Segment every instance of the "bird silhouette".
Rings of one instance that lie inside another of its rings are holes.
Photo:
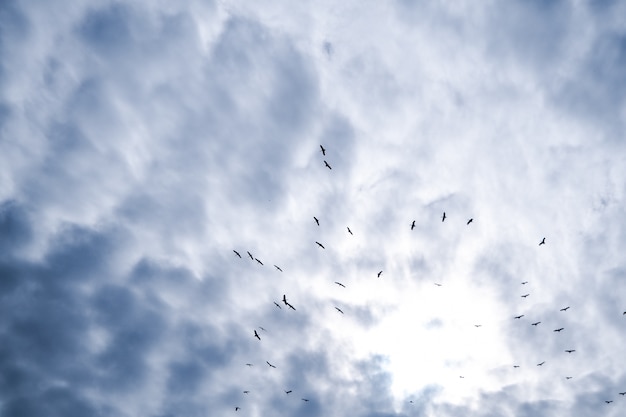
[[[542,322],[539,321],[531,324],[534,326],[536,326]]]
[[[240,258],[242,258],[240,254],[240,253],[235,250],[232,251]]]
[[[434,285],[441,287],[443,285],[439,283],[434,283]]]
[[[304,398],[300,399],[305,402],[308,402],[310,400],[308,399]]]
[[[291,304],[287,302],[286,297],[286,295],[283,295],[283,300],[282,300],[285,304],[286,305],[295,311],[296,310]]]
[[[277,270],[281,272],[283,272],[283,270],[279,267],[276,265],[274,265]]]
[[[572,353],[576,351],[574,350],[565,350],[565,352],[570,353]]]
[[[411,229],[412,231],[415,227],[415,220],[414,220],[411,225]]]
[[[260,264],[260,265],[264,265],[259,259],[255,258],[256,262]]]
[[[626,395],[626,392],[620,392],[619,395],[623,395],[622,396]]]
[[[383,271],[382,270],[377,273],[377,277],[380,277]]]
[[[519,368],[521,366],[517,365],[512,366],[515,368]]]
[[[468,225],[473,222],[473,218],[471,218],[467,221],[467,225]]]
[[[559,310],[561,311],[567,311],[570,307],[569,306],[561,309]]]
[[[560,331],[564,330],[564,328],[561,328],[553,330],[555,332],[562,332]]]
[[[515,316],[514,319],[520,319],[525,316],[523,315],[518,315],[520,316]]]
[[[319,225],[319,221],[314,215],[314,219],[317,225],[319,226],[320,224]]]
[[[525,281],[520,284],[524,285],[528,283],[528,282],[529,281]]]
[[[573,378],[574,377],[568,376],[564,377],[568,380]]]
[[[243,391],[244,394],[247,394],[251,391],[246,390]]]
[[[483,326],[479,324],[475,324],[474,326],[477,327],[477,328]]]
[[[545,245],[545,236],[539,244],[539,247],[541,245]]]
[[[529,294],[526,294],[521,296],[523,298],[525,298],[529,296]]]
[[[542,362],[536,365],[539,366],[541,366],[546,363],[544,362],[546,361]]]
[[[325,249],[325,247],[320,243],[316,241],[315,243],[320,247],[323,249]]]
[[[321,151],[325,157],[326,154],[326,151],[324,147],[321,145],[320,144]]]
[[[334,308],[342,314],[344,314],[344,312],[340,309],[337,307]]]
[[[283,309],[282,308],[278,303],[274,301],[274,303],[279,309]]]
[[[258,340],[262,340],[261,339],[256,330],[254,330],[254,335]]]
[[[331,170],[332,170],[331,166],[327,163],[328,162],[324,160],[324,163],[327,168]]]
[[[267,361],[266,362],[271,368],[275,368],[277,367],[273,365]]]
[[[292,390],[289,390],[284,392],[287,394],[288,394],[292,392]]]
[[[605,400],[605,403],[608,404],[612,403],[614,401],[610,400]]]
[[[268,331],[266,329],[261,326],[259,326],[259,329],[263,331]]]
[[[345,285],[339,282],[336,282],[334,283],[340,286],[345,288]]]
[[[352,235],[353,235],[353,234],[350,229],[351,228],[347,227],[348,232]]]
[[[442,222],[444,222],[446,218],[446,214],[444,211],[442,217]]]
[[[254,364],[248,363],[246,363],[246,366],[252,367],[253,365]]]
[[[241,410],[240,409],[240,407],[235,407],[235,411]]]
[[[252,261],[253,259],[254,261],[254,258],[252,254],[248,251],[247,252],[247,253]]]

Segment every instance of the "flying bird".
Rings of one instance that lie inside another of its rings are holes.
[[[380,277],[383,271],[382,270],[377,273],[377,277]]]
[[[608,404],[612,403],[614,401],[610,400],[607,400],[609,401],[605,400],[605,403]]]
[[[254,365],[250,363],[245,363],[247,364],[245,365],[250,367]]]
[[[340,286],[345,288],[345,285],[339,282],[336,282],[334,283]]]
[[[473,222],[473,218],[471,218],[467,221],[467,225],[468,225]]]
[[[319,225],[319,221],[314,215],[314,219],[317,225],[319,226],[320,224]]]
[[[572,353],[576,351],[574,350],[565,350],[565,352],[570,353]]]
[[[441,287],[443,285],[439,283],[434,283],[434,285]]]
[[[287,302],[286,297],[286,295],[283,295],[283,300],[282,300],[285,304],[286,305],[291,308],[291,309],[296,310],[291,304]]]
[[[321,145],[320,144],[321,151],[325,157],[326,152],[325,148]]]
[[[327,163],[328,162],[324,160],[324,162],[325,166],[331,170],[332,170],[331,166]]]
[[[240,409],[240,407],[235,407],[235,411],[241,410]]]
[[[474,326],[477,327],[477,328],[483,326],[479,324],[475,324]]]
[[[545,245],[545,236],[539,244],[539,247],[541,245]]]
[[[266,362],[271,368],[275,368],[277,367],[273,365],[267,361]]]
[[[263,331],[266,331],[266,329],[261,326],[259,326],[259,329]]]
[[[542,322],[539,321],[531,324],[534,326],[536,326]]]
[[[525,281],[520,284],[524,285],[528,283],[528,282],[529,281]]]
[[[274,303],[279,309],[283,309],[282,308],[278,303],[274,301]]]
[[[243,391],[244,394],[247,394],[251,391],[246,390]]]
[[[626,395],[626,392],[620,392],[619,395],[623,395],[622,396]]]
[[[412,231],[415,227],[415,220],[414,220],[411,225],[411,229]]]
[[[344,312],[340,309],[337,307],[334,308],[342,314],[344,314]]]
[[[264,265],[259,259],[255,258],[256,262],[257,262],[261,265]]]
[[[283,270],[279,267],[276,265],[274,265],[277,270],[281,272],[283,272]]]
[[[512,366],[515,368],[519,368],[521,366],[517,365]]]
[[[561,309],[559,310],[561,311],[567,311],[570,307],[569,306]]]
[[[564,330],[564,328],[561,328],[553,330],[555,332],[562,332],[560,331]]]
[[[247,252],[247,253],[251,259],[252,260],[254,260],[254,258],[252,254],[248,251]]]
[[[254,335],[258,340],[262,340],[261,339],[258,334],[256,330],[254,330]]]
[[[300,399],[305,402],[308,402],[310,400],[308,399],[304,398]]]
[[[514,319],[520,319],[525,315],[518,315],[520,316],[515,316]]]
[[[568,380],[573,378],[571,376],[568,376],[564,377]]]
[[[325,247],[320,243],[316,241],[315,243],[320,247],[323,249],[325,249]]]
[[[235,250],[232,251],[240,258],[242,258],[240,254],[240,253]]]
[[[541,366],[546,363],[544,362],[546,361],[542,362],[536,365],[539,366]]]
[[[292,392],[292,390],[289,390],[284,392],[287,394],[288,394]]]
[[[529,294],[526,294],[521,296],[523,298],[525,298],[529,296]]]
[[[347,227],[348,232],[352,235],[353,235],[353,234],[350,229],[351,228]]]
[[[446,214],[444,211],[442,217],[442,222],[444,222],[446,218]]]

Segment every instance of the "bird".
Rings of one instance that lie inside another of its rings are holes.
[[[525,298],[529,296],[529,294],[526,294],[521,296],[523,298]]]
[[[544,362],[546,361],[542,362],[536,365],[539,366],[541,366],[546,363]]]
[[[462,379],[464,379],[464,376],[458,376]]]
[[[240,409],[240,407],[235,407],[235,411],[241,410]]]
[[[412,231],[415,227],[415,221],[414,219],[411,225],[411,229]]]
[[[446,214],[444,211],[442,217],[442,222],[444,222],[446,218]]]
[[[334,283],[340,286],[345,288],[345,285],[339,282],[336,282]]]
[[[286,389],[285,393],[288,394],[292,392],[292,390],[288,390],[288,392]]]
[[[320,247],[323,249],[325,249],[325,247],[320,243],[316,241],[315,243]]]
[[[283,272],[283,270],[279,267],[276,265],[274,265],[277,270],[281,272]]]
[[[271,368],[275,368],[277,367],[273,365],[267,361],[266,362]]]
[[[568,380],[573,378],[571,376],[568,376],[564,377]]]
[[[521,366],[517,365],[512,366],[515,368],[519,368]]]
[[[266,331],[266,329],[261,326],[259,326],[259,329],[263,331]]]
[[[319,225],[319,221],[315,216],[313,217],[317,225],[319,226],[320,224]]]
[[[562,332],[560,331],[564,330],[564,328],[561,328],[553,330],[555,332]]]
[[[285,304],[286,305],[291,308],[291,309],[296,310],[291,304],[287,302],[286,297],[286,295],[283,295],[283,300],[282,300]]]
[[[279,309],[283,309],[282,308],[278,303],[274,301],[274,303]]]
[[[515,316],[514,319],[520,319],[525,315],[518,315],[520,316]]]
[[[379,276],[381,275],[383,271],[382,270],[377,273],[377,277],[381,277]]]
[[[340,309],[337,307],[334,308],[342,314],[344,314],[344,312]]]
[[[331,170],[332,170],[331,166],[327,163],[328,162],[324,160],[324,162],[325,166]]]
[[[475,324],[474,326],[477,327],[477,328],[483,326],[479,324]]]
[[[256,262],[260,264],[260,265],[264,265],[259,259],[255,258]]]
[[[473,218],[471,218],[467,221],[467,225],[468,225],[473,222]]]
[[[570,353],[572,353],[576,351],[574,350],[565,350],[565,352]]]
[[[561,309],[559,310],[561,311],[567,311],[570,307],[569,306]]]
[[[252,260],[254,260],[254,258],[252,254],[248,251],[247,252],[247,253],[251,259]]]
[[[254,330],[254,335],[258,340],[262,340],[261,339],[256,330]]]
[[[310,400],[308,399],[304,398],[300,399],[305,402],[308,402]]]
[[[347,227],[348,232],[352,235],[353,235],[353,234],[349,227]]]
[[[240,254],[240,253],[235,250],[232,251],[240,258],[242,258]]]
[[[531,324],[534,326],[536,326],[542,322],[539,321]]]
[[[622,396],[626,395],[626,392],[620,392],[619,395],[623,395]]]
[[[248,390],[244,390],[243,392],[244,394],[248,394],[250,392]]]
[[[252,367],[253,365],[254,364],[248,363],[246,363],[246,366]]]
[[[528,282],[529,281],[525,281],[520,284],[524,285],[528,283]]]
[[[605,400],[605,403],[608,404],[612,403],[614,401],[610,400]]]
[[[545,236],[539,244],[539,247],[541,245],[545,245]]]
[[[324,156],[325,156],[326,152],[325,148],[321,145],[320,144],[321,151]]]

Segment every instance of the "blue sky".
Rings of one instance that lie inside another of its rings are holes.
[[[626,5],[614,1],[408,2],[321,2],[139,1],[9,2],[0,4],[0,414],[8,416],[356,416],[360,417],[621,416],[626,412],[626,304],[626,148],[624,138],[626,115]]]

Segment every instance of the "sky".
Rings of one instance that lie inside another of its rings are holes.
[[[264,1],[4,1],[0,2],[0,416],[198,417],[203,416],[501,417],[626,416],[626,329],[626,3],[615,1]]]

